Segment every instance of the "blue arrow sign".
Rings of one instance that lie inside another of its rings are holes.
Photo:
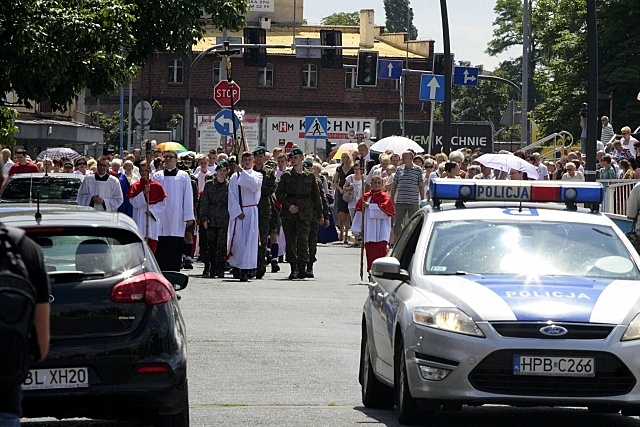
[[[457,85],[472,86],[478,86],[478,77],[479,69],[475,67],[464,67],[456,66],[454,69],[453,84]]]
[[[226,109],[218,112],[214,119],[214,123],[216,131],[221,135],[226,136],[232,136],[234,127],[233,123],[235,120],[235,129],[238,130],[240,129],[240,123],[238,118],[230,109]]]
[[[305,116],[305,139],[327,139],[328,120],[326,116]]]
[[[421,74],[421,80],[419,98],[422,101],[428,101],[443,102],[445,96],[444,85],[444,75]]]
[[[403,62],[400,60],[389,60],[379,59],[378,64],[378,77],[385,79],[392,79],[399,80],[402,74],[403,66]]]

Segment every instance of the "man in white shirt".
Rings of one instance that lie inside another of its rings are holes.
[[[193,175],[198,181],[198,191],[199,193],[203,191],[206,181],[207,176],[213,176],[208,167],[208,157],[204,155],[200,155],[197,157],[198,167],[194,172]]]
[[[9,171],[14,163],[12,159],[11,158],[11,150],[7,148],[6,148],[1,151],[2,156],[2,159],[4,163],[4,176],[8,176]]]
[[[231,266],[239,271],[240,282],[245,282],[249,280],[250,271],[257,268],[258,258],[259,229],[258,225],[258,204],[260,200],[263,175],[259,172],[252,169],[253,163],[253,153],[244,151],[241,158],[242,171],[233,173],[230,178],[228,199],[229,221],[228,234],[227,232],[228,261]]]
[[[165,151],[163,155],[164,161],[164,169],[153,174],[152,179],[161,184],[167,194],[166,201],[167,206],[158,219],[160,228],[158,234],[158,243],[155,257],[162,271],[179,271],[182,263],[182,248],[184,243],[186,227],[191,226],[195,220],[193,193],[189,173],[177,169],[177,153],[173,151]]]
[[[109,173],[110,162],[105,156],[98,158],[97,165],[97,173],[86,175],[79,189],[77,198],[79,206],[89,206],[99,211],[104,211],[115,212],[123,202],[123,195],[119,180]]]

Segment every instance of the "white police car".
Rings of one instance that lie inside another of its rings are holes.
[[[605,191],[598,183],[511,181],[455,180],[438,179],[431,186],[434,207],[425,207],[410,219],[389,257],[376,260],[372,267],[373,283],[363,310],[360,380],[364,405],[371,408],[392,408],[395,404],[400,423],[426,422],[433,411],[458,409],[465,405],[501,404],[535,406],[580,406],[595,411],[640,415],[640,257],[617,226],[597,209]]]

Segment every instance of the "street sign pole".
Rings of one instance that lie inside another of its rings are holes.
[[[232,78],[231,69],[231,56],[240,53],[239,49],[230,50],[229,41],[223,41],[224,50],[221,52],[215,52],[219,55],[225,57],[225,61],[227,73],[227,82],[229,87],[230,95],[230,108],[232,115],[233,137],[233,153],[238,157],[240,149],[236,139],[237,131],[235,120],[233,120],[233,115],[235,115],[234,106],[234,98],[233,96],[235,83]]]

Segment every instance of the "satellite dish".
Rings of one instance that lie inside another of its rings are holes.
[[[354,139],[356,137],[356,133],[355,130],[351,129],[348,132],[348,136],[350,139]]]

